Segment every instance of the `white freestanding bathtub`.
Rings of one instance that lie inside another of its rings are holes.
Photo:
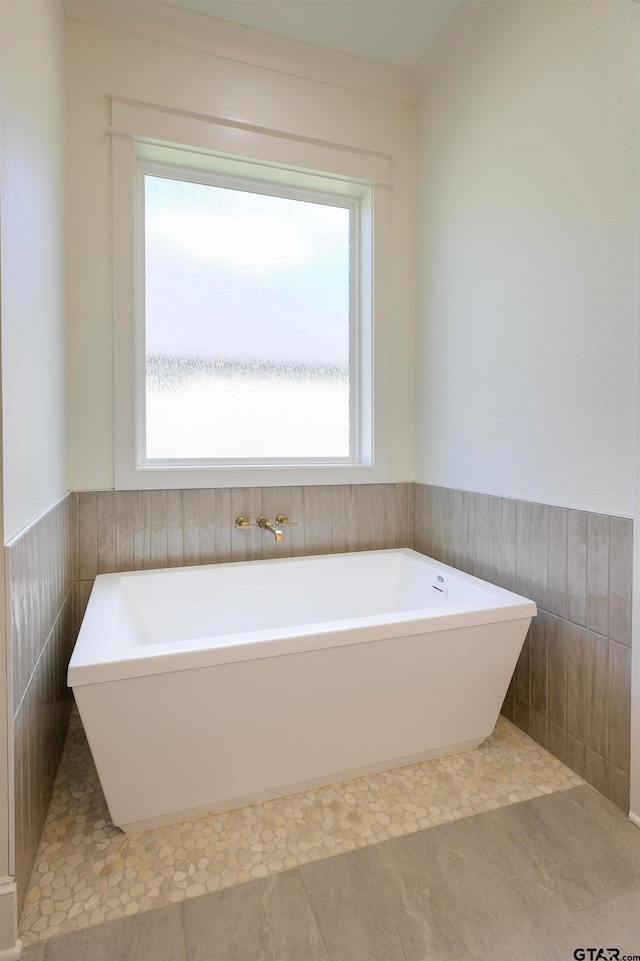
[[[68,673],[114,824],[132,831],[303,789],[343,778],[474,747],[492,732],[536,604],[407,549],[248,562],[98,576],[96,580]]]

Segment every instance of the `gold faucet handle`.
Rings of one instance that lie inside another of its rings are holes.
[[[285,513],[281,513],[276,515],[275,522],[278,527],[287,526],[298,526],[297,522],[290,521]]]
[[[241,515],[236,518],[235,525],[236,530],[243,530],[254,529],[257,525],[250,524],[248,519],[245,515]]]

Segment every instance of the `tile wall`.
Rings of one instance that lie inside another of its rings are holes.
[[[415,548],[446,563],[533,599],[539,605],[503,707],[504,715],[624,809],[628,810],[629,780],[632,546],[632,519],[578,511],[498,497],[415,484]]]
[[[450,564],[533,598],[539,607],[503,707],[504,714],[619,805],[628,809],[629,770],[632,520],[416,484],[369,485],[128,492],[83,492],[70,494],[6,548],[13,667],[17,874],[20,896],[24,897],[42,828],[67,725],[70,702],[66,686],[66,667],[95,576],[99,573],[275,557],[275,540],[258,529],[241,532],[234,529],[235,516],[285,513],[299,525],[287,528],[277,556],[410,546]]]
[[[66,668],[76,635],[76,618],[74,600],[74,571],[75,517],[72,497],[68,495],[5,548],[13,682],[13,709],[15,796],[16,872],[20,904],[24,899],[41,834],[67,729],[71,703],[66,683]]]
[[[217,489],[166,491],[81,492],[76,494],[78,515],[78,571],[81,605],[86,603],[95,575],[110,572],[313,554],[413,546],[413,483],[397,484]],[[261,513],[273,520],[277,513],[284,513],[298,525],[284,528],[284,540],[276,546],[272,535],[259,529],[235,531],[235,517],[245,515],[252,524]]]

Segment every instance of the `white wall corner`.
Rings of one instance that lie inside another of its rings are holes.
[[[405,70],[244,26],[150,0],[129,0],[115,3],[110,0],[63,0],[67,18],[147,38],[247,64],[408,104],[414,104],[414,93],[411,75]]]
[[[0,961],[19,961],[22,946],[18,936],[17,886],[13,878],[9,877],[0,878]]]
[[[425,52],[412,71],[412,76],[417,103],[423,98],[429,89],[444,72],[454,59],[464,48],[498,8],[502,0],[463,0],[459,7]]]

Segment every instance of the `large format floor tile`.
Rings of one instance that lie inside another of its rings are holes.
[[[582,912],[584,922],[591,935],[591,944],[606,946],[617,946],[621,956],[640,956],[640,887],[605,900]]]
[[[589,816],[563,793],[556,794],[540,799],[538,803],[526,802],[511,809],[505,809],[495,812],[495,822],[502,834],[518,850],[520,863],[535,866],[545,887],[573,908],[584,908],[603,899],[640,884],[640,859],[635,850],[629,849],[599,822]]]
[[[565,793],[546,796],[312,863],[279,875],[193,899],[171,907],[100,925],[25,949],[25,961],[271,961],[568,961],[577,949],[598,945],[619,948],[619,955],[640,955],[640,886],[634,883],[640,833],[633,826],[629,835],[623,813],[603,807],[581,787]],[[615,857],[623,867],[616,882],[608,866]],[[596,891],[594,873],[604,863],[600,891]],[[584,803],[592,807],[593,815],[584,812]]]
[[[562,960],[582,941],[583,925],[544,885],[535,864],[504,836],[494,814],[450,824],[447,828],[428,831],[326,863],[310,865],[300,869],[308,896],[334,961],[342,958],[342,945],[348,944],[353,958],[386,961],[441,961],[466,956],[468,950],[474,958],[513,961],[526,958],[533,939],[547,958]]]
[[[288,958],[310,961],[330,961],[323,939],[311,909],[297,871],[291,871],[277,876],[220,892],[217,896],[193,899],[185,903],[183,910],[189,961],[273,961]]]
[[[21,936],[27,944],[199,896],[393,838],[407,835],[528,799],[584,784],[580,778],[504,718],[499,718],[495,733],[475,750],[358,778],[302,793],[127,836],[112,825],[78,715],[74,715],[21,922]]]
[[[576,804],[591,817],[596,820],[612,834],[640,859],[640,830],[628,818],[616,804],[606,798],[598,791],[589,785],[585,784],[578,787],[573,788],[566,792],[566,797]]]
[[[411,843],[419,838],[415,835],[400,847],[397,843],[380,845],[342,857],[306,866],[299,869],[312,908],[324,937],[332,961],[349,958],[376,961],[460,961],[470,957],[454,921],[434,889],[432,875],[417,846]]]
[[[51,940],[46,947],[46,961],[187,961],[183,919],[180,907],[175,906],[73,933]],[[27,961],[32,959],[27,954]]]

